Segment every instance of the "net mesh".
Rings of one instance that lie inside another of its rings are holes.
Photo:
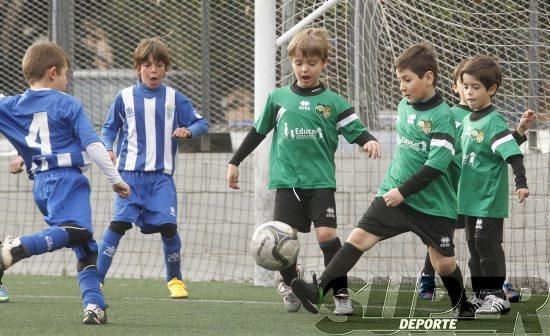
[[[497,94],[495,103],[513,128],[526,108],[532,108],[540,114],[537,129],[523,147],[531,195],[527,202],[518,205],[511,197],[511,214],[505,225],[505,248],[509,276],[549,277],[550,156],[544,146],[549,143],[550,115],[549,45],[550,26],[547,0],[496,1],[420,0],[413,1],[340,1],[311,24],[328,28],[333,49],[327,70],[322,79],[329,88],[340,93],[352,102],[361,118],[383,145],[383,160],[370,161],[353,146],[342,143],[336,156],[338,189],[337,204],[340,237],[344,240],[370,203],[390,162],[395,144],[395,108],[401,98],[393,70],[393,59],[407,46],[422,40],[430,41],[437,50],[440,72],[438,88],[449,102],[457,102],[450,89],[452,68],[464,58],[481,52],[498,57],[504,73],[504,84]],[[253,121],[254,53],[254,4],[253,0],[233,1],[145,1],[70,1],[0,0],[0,69],[4,75],[0,79],[0,91],[8,95],[23,91],[26,87],[20,71],[20,61],[26,49],[33,41],[55,37],[71,55],[72,67],[69,92],[82,101],[94,124],[100,127],[116,93],[136,80],[133,69],[132,54],[137,42],[144,37],[161,36],[170,47],[173,64],[166,81],[190,97],[195,107],[210,120],[212,132],[229,132],[235,148]],[[253,161],[250,157],[241,166],[241,192],[229,191],[225,184],[225,170],[231,153],[180,153],[175,176],[179,198],[179,230],[183,240],[183,275],[194,280],[223,280],[250,281],[254,275],[248,244],[254,224]],[[406,234],[381,244],[367,253],[353,271],[353,275],[365,278],[376,276],[415,276],[420,269],[427,249],[415,235]],[[37,231],[45,225],[32,200],[31,183],[23,176],[12,176],[0,168],[0,234],[26,234]],[[164,277],[161,237],[132,230],[124,236],[108,276],[121,277]],[[31,258],[16,265],[8,272],[31,274],[73,274],[75,261],[71,250]],[[112,193],[100,173],[94,168],[90,171],[95,237],[98,241],[111,218]],[[325,2],[318,0],[278,0],[276,15],[278,37]],[[300,235],[302,246],[300,261],[309,270],[323,270],[323,257],[313,234]],[[277,54],[277,83],[284,86],[294,80],[286,54],[286,45],[282,45]],[[456,235],[458,263],[466,270],[468,254],[462,231]],[[0,165],[7,168],[11,147],[2,139]]]

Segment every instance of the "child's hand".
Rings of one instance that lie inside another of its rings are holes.
[[[112,150],[109,150],[107,151],[111,160],[114,166],[115,165],[116,167],[116,156]]]
[[[191,138],[193,133],[184,127],[182,127],[180,128],[175,129],[172,135],[173,137],[180,138]]]
[[[122,198],[127,198],[131,193],[131,189],[129,185],[126,182],[122,181],[112,186],[114,192],[115,192]]]
[[[521,188],[517,190],[516,191],[516,195],[517,195],[519,199],[519,203],[522,203],[529,195],[529,189],[525,188]]]
[[[531,128],[537,117],[536,113],[531,110],[526,110],[523,114],[518,125],[517,130],[517,131],[520,136],[524,136],[527,130]]]
[[[9,169],[10,173],[14,174],[18,174],[22,172],[23,172],[24,161],[22,157],[21,156],[17,156],[16,158],[11,161],[9,165]]]
[[[238,184],[238,180],[239,174],[238,167],[232,164],[228,165],[227,175],[227,179],[228,185],[230,188],[239,190],[240,188]]]
[[[399,205],[403,202],[404,198],[401,194],[397,188],[393,188],[383,195],[383,198],[385,202],[388,207],[395,207]]]
[[[374,140],[369,140],[363,147],[363,148],[366,152],[367,153],[369,158],[371,158],[375,159],[381,156],[381,148],[379,142]]]

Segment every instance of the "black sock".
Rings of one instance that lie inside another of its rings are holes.
[[[297,262],[296,262],[289,267],[279,271],[285,284],[285,285],[290,286],[293,279],[297,277],[298,273],[296,268],[297,264]]]
[[[324,262],[325,268],[335,256],[342,246],[341,242],[338,236],[325,242],[319,243],[319,244],[324,256]],[[347,292],[341,291],[347,289],[348,285],[347,280],[347,274],[331,281],[325,289],[325,294],[332,288],[334,294],[345,293]]]
[[[435,271],[432,264],[429,256],[429,252],[427,252],[426,255],[425,260],[424,267],[421,272],[421,276],[428,276],[435,277]]]
[[[326,293],[328,286],[332,280],[345,276],[354,266],[362,256],[363,252],[353,245],[346,242],[338,252],[327,266],[322,274],[319,279],[319,283],[321,288],[323,289],[323,293]]]
[[[470,270],[471,278],[472,290],[475,297],[481,298],[481,292],[484,288],[484,284],[485,282],[483,278],[483,271],[481,267],[479,254],[475,245],[475,241],[476,240],[472,239],[467,242],[470,254],[470,258],[468,264]]]
[[[460,304],[466,302],[466,299],[461,270],[457,264],[455,270],[451,274],[444,276],[440,275],[443,283],[450,297],[453,309],[455,308]]]
[[[476,238],[475,242],[477,250],[480,256],[480,267],[483,272],[483,290],[493,293],[498,292],[498,293],[502,292],[502,286],[506,277],[505,255],[501,243],[492,239],[480,238]]]

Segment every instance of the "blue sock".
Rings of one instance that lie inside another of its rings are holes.
[[[173,277],[180,279],[182,279],[181,271],[180,267],[181,259],[180,253],[181,249],[181,242],[178,232],[175,235],[169,238],[162,237],[163,247],[165,260],[166,270],[166,281],[170,281]]]
[[[21,243],[26,253],[30,256],[39,255],[57,250],[65,247],[69,247],[69,235],[63,228],[55,226],[51,226],[37,233],[20,237]]]
[[[123,236],[108,229],[104,233],[102,240],[99,245],[98,251],[97,266],[97,270],[99,274],[99,278],[100,282],[104,283],[105,277],[110,267],[117,248],[122,237]]]
[[[97,304],[101,309],[105,309],[106,305],[105,302],[104,297],[100,289],[100,284],[97,270],[94,266],[90,266],[79,272],[77,276],[81,292],[82,300],[84,309],[89,304]]]

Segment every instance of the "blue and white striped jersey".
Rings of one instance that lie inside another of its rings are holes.
[[[73,97],[57,90],[49,89],[32,90],[28,89],[23,94],[0,98],[0,131],[12,144],[23,158],[30,178],[32,179],[35,172],[49,170],[59,167],[78,167],[82,168],[90,164],[90,160],[85,150],[86,146],[91,143],[100,141],[88,118],[85,114],[81,103]]]
[[[117,96],[110,109],[107,119],[102,128],[102,140],[108,150],[112,150],[114,141],[118,137],[116,149],[117,161],[117,167],[119,171],[156,171],[171,175],[174,171],[174,160],[178,144],[178,140],[172,137],[172,133],[176,128],[185,127],[192,132],[193,138],[208,132],[208,123],[194,109],[190,101],[186,96],[172,88],[162,85],[153,91],[139,82],[137,84],[122,90]]]

